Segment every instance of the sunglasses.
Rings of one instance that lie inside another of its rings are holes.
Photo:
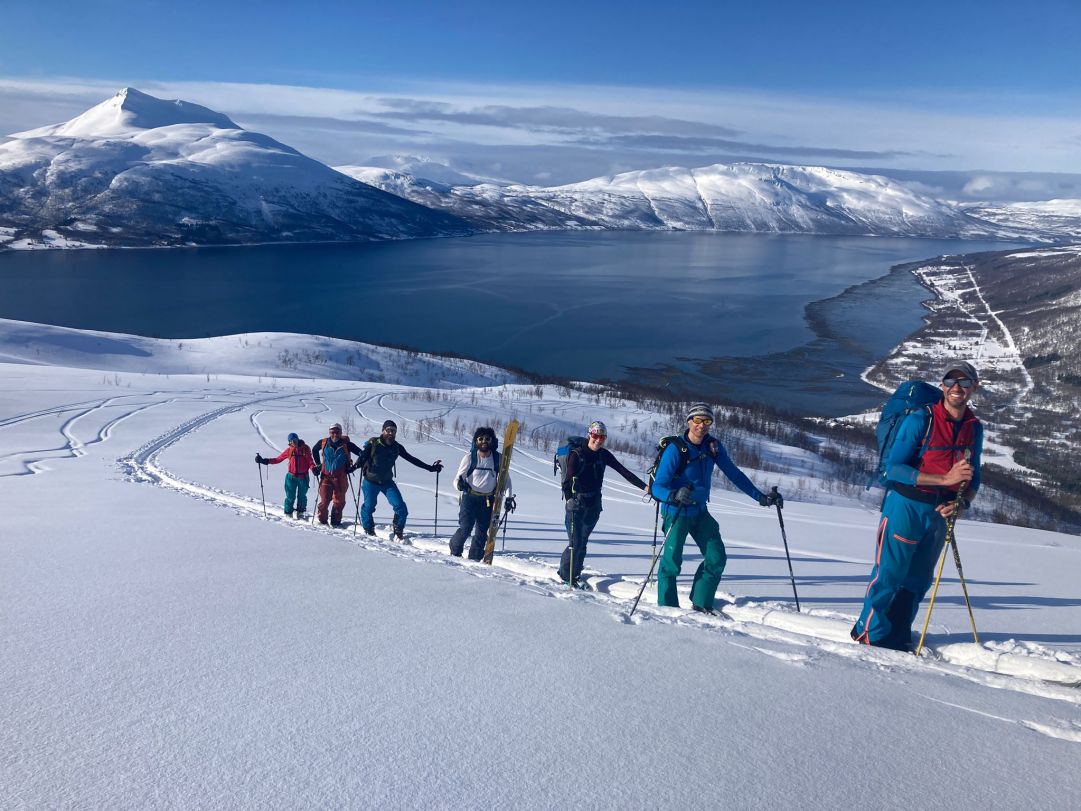
[[[607,440],[607,434],[592,433],[589,435],[591,439],[600,440]]]
[[[974,380],[967,378],[945,378],[941,383],[948,389],[956,385],[966,390],[971,389],[974,385]]]
[[[475,439],[475,442],[479,444],[484,443],[489,445],[491,441],[491,437],[484,435],[485,436],[480,436]]]
[[[706,417],[695,416],[690,418],[690,422],[696,425],[704,425],[709,426],[713,424],[713,420]]]
[[[334,434],[340,434],[342,430],[338,429],[331,429],[330,428],[329,433]]]

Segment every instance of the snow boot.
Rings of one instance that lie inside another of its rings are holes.
[[[694,612],[702,613],[708,615],[712,616],[716,616],[717,612],[711,608],[706,608],[701,606],[695,605],[691,605]]]
[[[364,532],[366,535],[374,537],[376,534],[374,527],[364,527]]]

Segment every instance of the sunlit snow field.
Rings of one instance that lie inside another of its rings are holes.
[[[0,522],[0,713],[0,807],[82,807],[650,807],[685,804],[725,807],[891,807],[903,802],[898,786],[917,786],[927,807],[1066,807],[1081,788],[1075,765],[1081,736],[1081,688],[989,672],[972,658],[968,618],[950,562],[931,624],[929,659],[858,647],[842,635],[860,606],[872,557],[877,513],[821,491],[815,503],[789,501],[783,516],[805,618],[796,616],[777,516],[733,491],[715,489],[711,507],[728,545],[729,562],[719,595],[731,603],[717,619],[656,607],[653,587],[632,619],[627,611],[652,558],[653,506],[609,470],[604,512],[588,548],[589,591],[560,588],[554,571],[565,542],[558,486],[541,436],[580,432],[589,419],[605,419],[613,438],[636,427],[671,434],[679,425],[626,403],[515,383],[498,369],[353,345],[353,363],[293,368],[291,378],[266,377],[286,339],[251,335],[188,345],[0,322],[0,399],[0,473],[7,510]],[[1048,667],[1081,665],[1081,605],[1075,581],[1081,546],[1074,536],[962,521],[957,534],[985,654],[1011,653]],[[313,443],[340,420],[358,443],[395,418],[404,447],[424,461],[444,460],[437,501],[434,475],[401,462],[397,476],[410,509],[408,546],[388,540],[389,508],[380,502],[377,540],[281,516],[282,465],[260,469],[253,455],[279,452],[291,430]],[[458,508],[451,476],[474,426],[513,418],[526,425],[513,465],[518,504],[492,568],[445,555]],[[793,490],[796,480],[747,470],[758,486]],[[315,338],[287,336],[295,352],[330,351]],[[700,557],[690,541],[683,570],[687,586]],[[798,453],[767,442],[764,455]],[[640,474],[643,460],[623,457]]]

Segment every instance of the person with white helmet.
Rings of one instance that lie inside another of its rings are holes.
[[[595,421],[589,424],[587,442],[570,447],[567,457],[567,472],[562,486],[566,504],[565,524],[569,542],[562,555],[559,568],[559,577],[567,584],[577,587],[583,568],[589,537],[598,522],[602,507],[601,492],[605,468],[611,467],[633,485],[642,490],[646,490],[647,484],[625,468],[604,445],[609,435],[603,422]]]

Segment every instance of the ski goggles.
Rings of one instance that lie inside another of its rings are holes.
[[[948,389],[956,385],[966,390],[971,389],[974,385],[974,381],[969,378],[944,378],[942,384]]]
[[[697,416],[692,416],[689,421],[696,425],[704,425],[709,426],[713,424],[713,419],[707,417]]]
[[[598,433],[591,433],[589,435],[591,439],[602,441],[607,439],[607,435]]]

